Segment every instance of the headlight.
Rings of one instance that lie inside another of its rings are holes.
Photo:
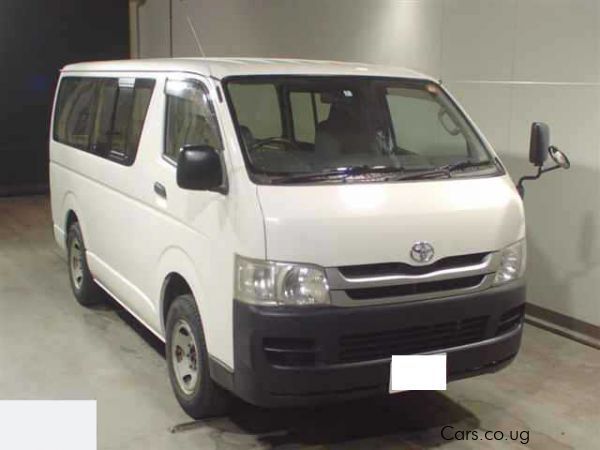
[[[501,251],[501,261],[500,266],[495,275],[494,281],[494,285],[500,285],[520,278],[524,274],[526,263],[526,244],[525,240],[522,240],[510,245]]]
[[[321,305],[330,303],[329,289],[325,272],[321,268],[314,266],[249,259],[237,255],[235,261],[235,298],[243,302],[264,305]]]

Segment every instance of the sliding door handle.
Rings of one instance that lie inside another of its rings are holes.
[[[154,192],[159,196],[165,199],[167,198],[167,194],[166,189],[163,184],[159,183],[160,182],[155,182],[154,185]]]

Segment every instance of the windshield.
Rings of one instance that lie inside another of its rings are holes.
[[[338,174],[345,174],[344,181],[351,176],[362,181],[370,181],[394,172],[413,175],[420,172],[433,176],[477,176],[498,174],[499,167],[472,127],[451,100],[438,85],[430,81],[364,77],[257,76],[251,77],[233,77],[225,80],[225,88],[249,171],[260,182],[284,182],[288,180],[317,181],[335,181]]]

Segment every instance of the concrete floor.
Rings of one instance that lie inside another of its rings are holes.
[[[113,303],[92,311],[77,305],[70,292],[65,263],[54,244],[47,197],[0,199],[0,399],[96,399],[98,403],[98,436],[100,449],[204,449],[289,448],[381,449],[404,448],[533,448],[537,449],[598,448],[598,428],[600,424],[600,352],[591,348],[527,325],[522,350],[516,362],[500,373],[452,383],[446,392],[410,392],[393,396],[384,401],[367,401],[315,409],[267,411],[239,403],[229,417],[215,419],[174,434],[169,431],[172,426],[190,421],[176,402],[169,385],[162,346]],[[443,440],[440,428],[449,424],[456,430],[485,430],[530,433],[525,446],[521,441]]]

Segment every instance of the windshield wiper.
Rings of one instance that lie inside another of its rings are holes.
[[[390,174],[385,180],[412,180],[423,179],[431,177],[442,176],[451,177],[453,171],[462,170],[466,168],[483,166],[493,164],[493,161],[474,162],[469,160],[459,161],[460,162],[440,166],[432,169],[424,170],[414,173],[406,174],[406,169],[402,167],[386,166],[353,166],[345,168],[330,169],[317,172],[292,174],[271,179],[271,183],[299,183],[335,179],[339,178],[344,180],[350,177],[372,174]]]
[[[445,175],[448,179],[452,177],[452,172],[468,168],[485,166],[493,164],[495,163],[491,160],[474,162],[469,160],[465,160],[454,163],[440,166],[427,170],[394,178],[396,180],[415,180]]]
[[[455,163],[449,164],[443,167],[450,172],[457,170],[462,170],[468,168],[479,167],[486,166],[495,164],[493,160],[479,161],[464,160]]]
[[[381,174],[398,172],[399,173],[403,173],[405,169],[389,166],[353,166],[345,168],[331,169],[309,173],[299,173],[280,177],[272,179],[271,181],[277,183],[298,183],[331,179],[340,178],[343,180],[353,176],[358,176],[370,174]]]

